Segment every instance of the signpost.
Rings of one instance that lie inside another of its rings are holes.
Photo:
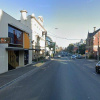
[[[88,50],[85,50],[85,60],[87,57]]]

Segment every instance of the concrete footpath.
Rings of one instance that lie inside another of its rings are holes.
[[[29,65],[22,67],[21,67],[17,69],[11,70],[2,74],[0,74],[0,89],[1,89],[15,82],[16,81],[21,79],[24,78],[30,74],[32,74],[38,71],[40,68],[45,66],[49,64],[52,60],[48,60],[44,62],[33,63]]]

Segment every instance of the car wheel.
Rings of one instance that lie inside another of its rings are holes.
[[[99,75],[99,71],[96,67],[96,71]]]

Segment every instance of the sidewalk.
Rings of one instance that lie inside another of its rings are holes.
[[[21,67],[17,69],[11,70],[2,74],[0,74],[0,89],[1,89],[6,86],[12,83],[18,79],[24,76],[29,73],[32,73],[38,71],[38,69],[39,69],[44,66],[50,63],[52,61],[50,60],[46,61],[42,63],[42,62],[33,63],[29,65],[22,67]]]
[[[98,62],[98,60],[94,59],[85,59],[85,60],[93,62]]]

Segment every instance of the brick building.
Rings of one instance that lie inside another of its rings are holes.
[[[89,33],[88,31],[88,35],[86,41],[86,50],[88,51],[87,56],[90,57],[90,56],[94,58],[97,58],[98,50],[98,45],[99,47],[100,48],[100,29],[97,30],[93,30],[95,31],[93,33]],[[100,49],[99,50],[99,56],[100,54]],[[99,40],[99,41],[98,42],[98,40]]]

